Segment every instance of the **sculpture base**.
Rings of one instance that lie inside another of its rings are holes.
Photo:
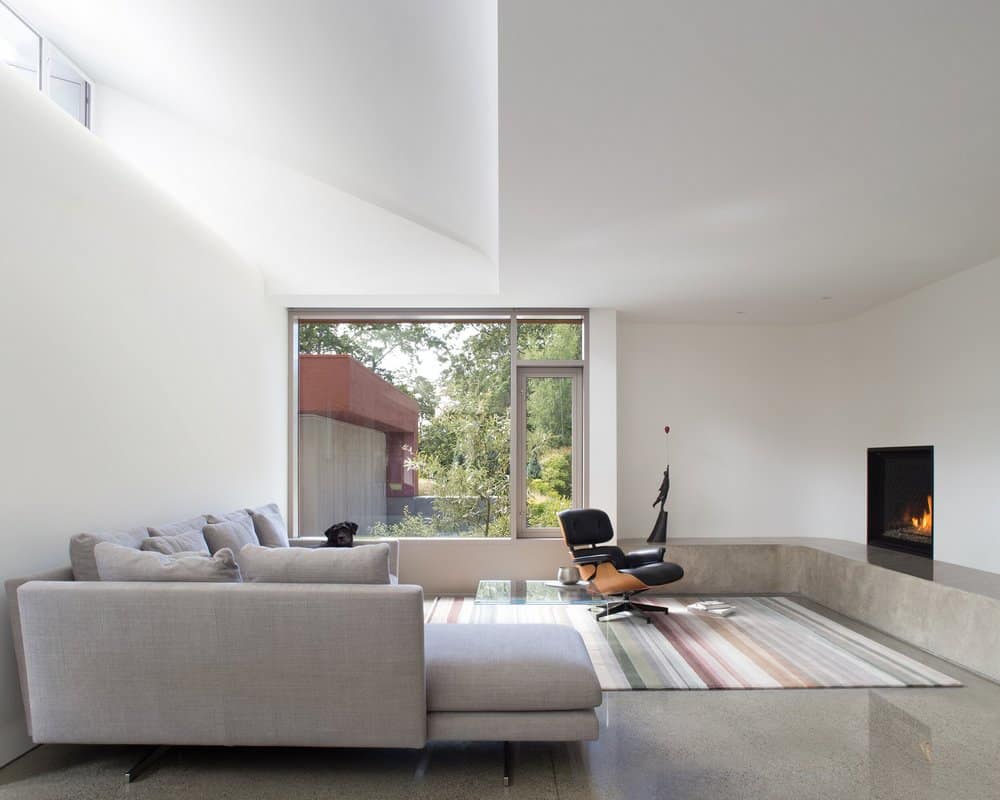
[[[652,531],[647,539],[647,543],[665,543],[668,523],[668,511],[661,509],[658,515],[656,522]]]

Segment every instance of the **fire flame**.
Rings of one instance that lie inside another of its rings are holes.
[[[922,534],[930,535],[932,531],[933,519],[933,505],[932,496],[927,496],[927,506],[920,516],[911,516],[911,524],[914,530]]]

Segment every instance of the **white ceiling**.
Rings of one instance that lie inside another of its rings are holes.
[[[847,315],[1000,253],[1000,2],[910,0],[696,2],[569,0],[506,0],[501,5],[501,285],[532,279],[578,304],[598,285],[602,298],[644,317],[696,320],[760,319],[797,322]]]
[[[498,265],[499,281],[477,281],[488,290],[436,297],[441,304],[611,306],[634,317],[693,321],[812,322],[847,316],[1000,254],[1000,2],[970,0],[755,0],[746,2],[646,0],[501,0],[436,0],[414,3],[397,0],[241,0],[13,0],[98,81],[284,167],[455,240]],[[345,266],[319,257],[289,292],[321,302],[426,304],[427,297],[391,280],[369,280],[338,298],[323,275]],[[298,263],[327,240],[304,244],[292,223],[272,229],[268,269],[296,273],[297,263],[280,263],[283,236]],[[447,275],[461,273],[461,250]],[[247,224],[223,233],[239,239]]]

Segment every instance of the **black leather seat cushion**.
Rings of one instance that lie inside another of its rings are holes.
[[[573,556],[607,555],[615,568],[621,571],[627,569],[634,569],[645,565],[661,563],[665,552],[665,547],[647,548],[626,553],[621,548],[614,546],[591,547],[580,548],[573,551]]]
[[[633,575],[648,587],[664,585],[678,580],[684,576],[684,570],[677,564],[668,561],[619,570],[623,573]]]

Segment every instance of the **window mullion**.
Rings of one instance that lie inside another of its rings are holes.
[[[518,323],[516,312],[510,315],[510,428],[510,450],[509,489],[511,506],[510,523],[511,538],[516,539],[522,527],[521,520],[523,509],[520,471],[517,467],[521,459],[522,436],[520,418],[521,401],[519,384]]]

